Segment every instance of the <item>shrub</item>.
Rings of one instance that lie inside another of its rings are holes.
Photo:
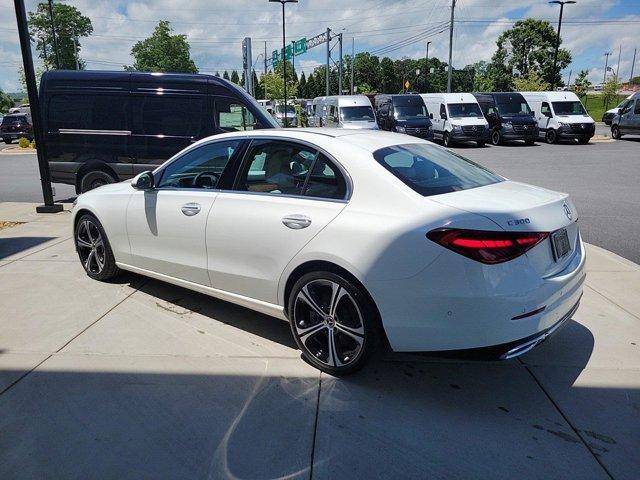
[[[30,141],[26,138],[25,137],[21,137],[18,142],[20,148],[29,148],[30,146]]]
[[[34,138],[30,143],[30,147],[33,149],[37,148],[36,147],[36,143]]]

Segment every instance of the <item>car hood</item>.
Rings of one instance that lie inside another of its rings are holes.
[[[568,123],[595,123],[591,117],[587,115],[558,115],[557,117],[559,121],[562,121]]]
[[[454,125],[467,126],[471,126],[475,125],[488,127],[488,124],[484,117],[450,117],[450,122]]]

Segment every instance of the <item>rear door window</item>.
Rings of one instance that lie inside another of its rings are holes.
[[[245,106],[237,101],[230,99],[217,99],[215,103],[216,124],[220,130],[227,132],[238,131],[244,131],[258,129],[264,127]]]
[[[395,145],[375,151],[373,156],[380,164],[409,187],[423,196],[435,195],[474,188],[499,182],[503,180],[501,177],[465,158],[435,145],[416,143],[418,144]]]
[[[636,100],[634,112],[634,114],[640,114],[640,100]]]
[[[129,129],[127,111],[129,98],[128,94],[116,94],[102,93],[98,94],[86,93],[82,95],[71,95],[67,94],[55,95],[50,99],[48,107],[48,129],[53,131],[61,129],[110,130],[122,131]]]
[[[172,137],[189,137],[197,138],[204,134],[204,118],[206,114],[206,96],[134,95],[132,108],[134,123],[134,133],[145,135],[162,135]]]

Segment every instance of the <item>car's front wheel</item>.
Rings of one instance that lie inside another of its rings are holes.
[[[288,303],[288,311],[292,332],[304,358],[312,365],[324,372],[334,375],[344,375],[360,369],[378,346],[383,335],[375,306],[359,284],[332,272],[322,271],[305,274],[294,284]]]
[[[77,252],[82,265],[88,276],[96,280],[105,281],[117,275],[119,270],[115,263],[115,259],[105,232],[101,224],[93,215],[85,214],[80,218],[76,224],[74,235],[74,239]]]
[[[491,143],[496,146],[501,144],[502,143],[502,139],[499,130],[494,130],[491,135]]]
[[[618,125],[615,125],[611,127],[611,132],[612,138],[616,139],[616,140],[621,138],[622,136],[620,129]]]
[[[556,131],[550,128],[551,129],[548,129],[545,135],[545,139],[546,143],[551,144],[555,144],[557,141],[557,135]]]
[[[5,144],[10,144],[12,143],[12,139],[8,137],[4,137],[3,140]]]

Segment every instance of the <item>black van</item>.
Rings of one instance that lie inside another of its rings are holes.
[[[507,92],[503,93],[473,93],[479,104],[488,123],[491,131],[490,140],[493,145],[499,145],[505,140],[524,140],[527,145],[533,145],[537,139],[539,131],[537,122],[528,104],[522,95],[516,92]]]
[[[375,105],[377,118],[380,129],[390,131],[394,131],[430,140],[433,140],[433,128],[426,105],[420,95],[412,94],[408,94],[386,95],[383,94],[375,96]]]
[[[40,96],[47,147],[47,154],[53,182],[75,185],[77,193],[83,192],[104,184],[128,179],[165,161],[190,144],[204,137],[230,131],[277,127],[275,120],[261,109],[252,97],[231,82],[211,75],[92,71],[71,71],[51,70],[43,74],[40,86]]]

